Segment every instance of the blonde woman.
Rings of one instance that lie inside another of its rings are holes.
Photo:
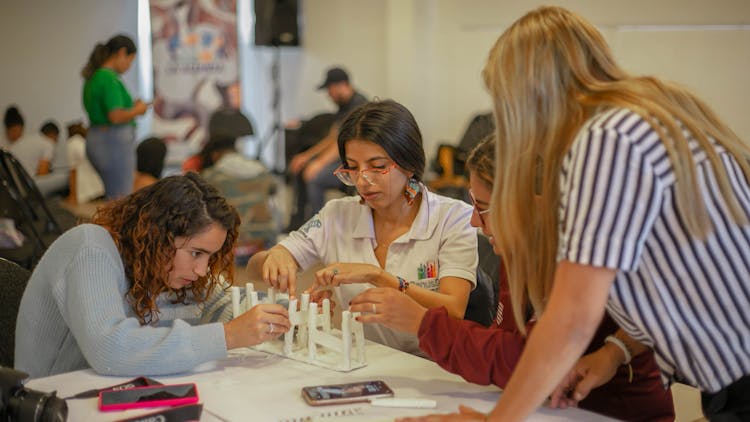
[[[705,415],[711,420],[748,420],[750,413],[750,287],[747,276],[750,272],[750,149],[705,104],[685,89],[655,78],[629,76],[616,63],[601,34],[588,21],[560,7],[542,7],[527,14],[506,30],[491,50],[483,75],[493,100],[498,129],[497,168],[491,215],[492,225],[503,226],[496,239],[507,269],[516,321],[527,302],[540,317],[514,373],[489,420],[523,421],[553,390],[587,346],[605,309],[631,337],[653,348],[665,381],[679,380],[700,388]],[[463,419],[484,419],[483,415],[463,409]],[[557,351],[551,360],[549,350]]]

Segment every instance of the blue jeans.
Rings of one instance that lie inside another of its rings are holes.
[[[133,125],[118,125],[116,126],[94,126],[89,129],[86,144],[86,152],[88,158],[101,177],[105,187],[105,193],[108,200],[122,197],[131,193],[133,187],[135,167],[135,134]]]

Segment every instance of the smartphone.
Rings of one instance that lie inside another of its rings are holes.
[[[375,398],[392,397],[394,392],[382,380],[375,380],[344,384],[313,386],[302,388],[302,396],[308,404],[315,406],[359,402],[365,402]]]
[[[153,412],[118,420],[117,422],[177,422],[200,421],[201,415],[203,408],[203,404],[190,404],[188,405],[184,405],[160,409]]]
[[[164,406],[172,406],[197,403],[199,399],[197,388],[195,384],[183,384],[148,386],[117,390],[102,391],[99,395],[99,409],[105,411]]]

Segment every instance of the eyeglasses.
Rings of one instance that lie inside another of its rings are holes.
[[[484,215],[485,215],[491,211],[491,209],[489,208],[483,210],[479,208],[479,206],[472,192],[470,191],[469,190],[469,195],[471,199],[474,210],[478,215],[481,222],[483,226],[486,226],[486,223],[484,219]]]
[[[357,170],[347,169],[340,166],[333,174],[347,186],[355,186],[359,176],[361,175],[370,185],[376,184],[379,178],[390,173],[391,169],[396,167],[396,163],[392,163],[385,168],[368,168],[361,170]]]

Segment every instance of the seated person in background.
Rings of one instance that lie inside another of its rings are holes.
[[[445,307],[452,318],[463,318],[470,292],[476,282],[476,269],[478,260],[476,231],[470,224],[472,208],[466,203],[429,192],[421,181],[425,165],[421,134],[412,114],[400,104],[390,100],[369,103],[355,109],[342,124],[338,136],[338,152],[343,165],[335,173],[345,184],[356,187],[360,197],[351,196],[329,201],[320,212],[278,245],[251,258],[248,264],[249,276],[262,279],[273,286],[296,296],[296,273],[322,261],[326,266],[315,273],[315,282],[312,288],[318,299],[331,294],[329,287],[340,286],[338,301],[346,306],[352,298],[363,291],[376,286],[402,292],[426,308]],[[416,336],[412,333],[399,332],[377,324],[365,325],[365,336],[369,339],[409,353],[421,354]],[[378,313],[374,305],[368,312]]]
[[[444,308],[427,309],[409,297],[391,289],[373,288],[352,299],[350,311],[364,313],[359,319],[365,323],[379,323],[394,329],[418,335],[420,348],[446,370],[462,376],[468,381],[483,385],[492,384],[504,389],[522,353],[526,338],[517,327],[510,299],[510,292],[503,269],[501,268],[499,300],[494,324],[489,329],[471,321],[462,321],[451,318]],[[622,353],[615,344],[604,341],[607,336],[613,335],[630,345],[636,343],[620,330],[611,318],[606,315],[586,352],[591,354],[581,359],[605,363],[615,376],[611,381],[591,391],[588,397],[578,405],[582,408],[623,420],[664,421],[675,420],[671,392],[663,387],[653,352],[648,350],[633,357],[630,367],[619,365],[619,361],[612,359]],[[475,204],[471,224],[479,228],[489,237],[494,249],[498,253],[487,219],[495,171],[495,143],[493,135],[479,144],[469,155],[466,164],[469,173],[470,195]],[[535,317],[525,323],[528,331],[534,326]],[[367,314],[374,306],[379,310],[377,315]]]
[[[219,135],[217,136],[211,136],[207,142],[202,147],[200,151],[184,160],[181,167],[182,172],[185,173],[192,171],[199,173],[213,166],[215,161],[221,157],[231,149],[239,155],[235,147],[236,137],[227,135]],[[242,160],[253,161],[248,171],[254,174],[257,170],[257,166],[263,164],[258,161],[242,156]],[[235,156],[230,161],[237,163],[239,157]],[[235,169],[235,171],[244,172],[247,170],[241,169]]]
[[[67,139],[60,139],[60,131],[58,126],[53,120],[48,120],[40,127],[40,132],[44,140],[49,140],[53,146],[53,153],[50,173],[40,176],[34,178],[38,188],[43,195],[48,196],[55,194],[67,195],[69,187],[70,172],[71,168],[68,162],[67,151]]]
[[[209,119],[207,140],[203,145],[200,151],[184,160],[182,164],[182,172],[194,171],[199,172],[203,169],[212,165],[211,150],[215,148],[215,145],[208,145],[212,140],[219,139],[226,139],[230,138],[234,140],[243,137],[254,135],[254,129],[248,117],[243,114],[241,110],[233,107],[221,107],[213,112]]]
[[[6,109],[4,117],[5,133],[5,139],[0,140],[0,146],[12,153],[31,177],[44,175],[50,172],[50,164],[52,159],[54,148],[51,142],[43,139],[37,135],[24,136],[24,120],[17,107],[11,106]]]
[[[242,223],[240,227],[239,243],[244,252],[236,255],[249,255],[253,252],[270,246],[275,243],[278,232],[278,227],[270,206],[270,196],[275,187],[274,179],[268,170],[260,161],[246,157],[235,149],[236,141],[234,137],[222,136],[209,141],[204,149],[209,164],[201,173],[204,179],[218,189],[223,196],[238,210]]]
[[[337,156],[336,141],[340,125],[349,112],[358,106],[367,102],[366,98],[354,89],[350,82],[348,74],[341,68],[335,67],[328,70],[324,81],[317,89],[326,89],[329,97],[338,107],[334,122],[327,136],[311,148],[294,156],[290,162],[289,167],[290,172],[295,175],[294,189],[295,193],[295,201],[293,211],[287,231],[295,230],[323,207],[325,200],[325,193],[327,189],[343,188],[341,182],[333,175],[333,171],[341,164]]]
[[[236,138],[225,136],[212,138],[203,150],[202,154],[207,158],[206,163],[203,167],[204,172],[210,169],[214,172],[218,172],[234,178],[245,179],[256,177],[269,171],[260,161],[249,158],[240,153],[236,148]]]
[[[142,141],[136,148],[136,171],[134,179],[133,191],[134,191],[154,183],[160,179],[163,170],[167,149],[166,145],[162,139],[157,137],[151,137]]]
[[[54,145],[54,150],[51,165],[51,169],[53,172],[58,169],[68,169],[67,160],[66,147],[67,143],[66,139],[60,140],[60,130],[57,124],[51,120],[47,120],[40,128],[40,133]]]
[[[45,137],[55,144],[57,144],[59,140],[60,130],[57,124],[53,120],[49,120],[44,122],[40,128],[40,133]]]
[[[182,162],[181,169],[183,174],[191,171],[196,172],[200,172],[203,167],[203,161],[201,153],[191,155]]]
[[[181,169],[184,174],[191,171],[200,173],[203,169],[209,167],[213,164],[211,158],[211,151],[216,145],[210,145],[210,138],[197,153],[190,156],[182,162]]]
[[[68,162],[71,168],[69,184],[70,190],[67,202],[82,204],[103,196],[105,192],[103,183],[99,175],[88,160],[86,153],[86,129],[81,122],[75,122],[67,126],[68,136],[67,146]]]
[[[82,224],[66,232],[50,246],[33,272],[21,301],[17,324],[15,358],[16,367],[36,378],[90,367],[99,374],[123,376],[172,374],[189,370],[201,363],[225,357],[228,349],[255,345],[283,334],[290,327],[286,310],[282,305],[259,305],[231,321],[231,299],[224,294],[233,275],[233,249],[240,221],[235,210],[197,174],[167,177],[124,198],[110,202],[98,209],[91,224]]]

